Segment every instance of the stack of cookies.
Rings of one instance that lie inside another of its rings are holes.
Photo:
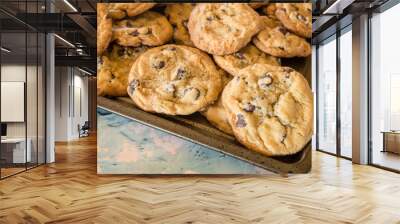
[[[302,149],[310,139],[312,134],[313,102],[311,89],[303,75],[291,68],[281,66],[281,58],[310,57],[311,47],[308,40],[311,36],[311,3],[280,3],[262,4],[230,3],[166,4],[158,5],[154,3],[98,3],[98,32],[97,36],[98,64],[98,94],[104,96],[129,96],[138,107],[148,112],[172,115],[187,115],[199,112],[207,118],[211,124],[227,134],[235,136],[237,140],[249,149],[268,156],[274,156],[294,154]]]

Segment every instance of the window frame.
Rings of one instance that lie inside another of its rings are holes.
[[[316,49],[315,72],[316,72],[315,79],[316,85],[315,83],[317,93],[315,102],[316,104],[315,108],[316,118],[316,133],[315,135],[316,151],[322,152],[348,160],[352,160],[352,158],[342,155],[341,150],[341,130],[340,107],[341,100],[340,93],[341,70],[340,59],[340,37],[348,32],[352,32],[352,23],[349,23],[344,27],[338,30],[333,34],[317,43],[315,49]],[[320,77],[319,70],[320,65],[319,64],[319,48],[322,43],[327,43],[331,41],[336,41],[336,62],[335,60],[336,66],[336,140],[336,149],[335,153],[329,152],[319,147],[319,130],[318,126],[319,120],[319,103],[320,103],[318,91],[319,87]]]
[[[368,85],[368,109],[367,113],[368,119],[368,144],[367,161],[368,165],[385,170],[397,173],[400,173],[400,170],[378,164],[373,162],[373,144],[372,115],[373,117],[372,108],[372,95],[373,91],[372,84],[372,75],[373,70],[372,63],[372,56],[373,52],[372,48],[373,42],[372,44],[373,39],[372,30],[372,22],[373,14],[381,14],[395,6],[397,6],[400,2],[399,0],[389,0],[378,7],[368,11],[368,30],[367,34],[368,42],[368,63],[367,61],[368,67],[367,71]]]

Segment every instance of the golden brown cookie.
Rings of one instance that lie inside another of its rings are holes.
[[[267,17],[268,16],[262,16],[264,23],[264,29],[257,34],[253,39],[254,45],[261,50],[266,53],[272,55],[276,57],[283,57],[287,58],[294,57],[308,57],[311,53],[311,46],[305,39],[294,34],[290,32],[279,22]]]
[[[175,43],[180,44],[182,44],[190,46],[194,46],[191,40],[190,41],[190,36],[187,28],[187,24],[191,13],[195,5],[194,3],[182,3],[178,4],[167,4],[167,5],[164,12],[172,26],[173,26],[174,32],[173,38],[174,38]]]
[[[259,32],[262,27],[260,16],[247,4],[233,3],[199,3],[193,10],[189,19],[188,27],[191,39],[195,46],[200,49],[214,55],[223,55],[235,53],[248,44],[251,40],[252,36]]]
[[[218,65],[230,74],[234,76],[238,74],[239,70],[240,70],[250,65],[257,63],[261,63],[279,66],[280,64],[280,60],[273,56],[267,54],[261,51],[253,45],[249,44],[236,53],[228,55],[220,56],[215,55],[214,60]]]
[[[142,45],[151,46],[158,46],[166,43],[172,39],[173,30],[171,25],[166,18],[166,17],[156,12],[151,11],[147,11],[133,18],[129,18],[119,21],[115,21],[113,28],[113,38],[119,45],[126,46],[132,46],[134,47]]]
[[[240,74],[230,81],[223,91],[222,98],[223,105],[226,110],[232,129],[237,140],[250,149],[268,156],[273,156],[294,154],[302,149],[310,140],[312,135],[313,119],[313,99],[311,90],[306,80],[303,75],[290,68],[286,67],[271,66],[264,64],[255,64],[240,71]]]
[[[221,75],[211,58],[206,54],[195,48],[182,45],[165,45],[148,50],[137,59],[132,67],[129,77],[128,93],[137,106],[146,111],[174,115],[187,115],[204,109],[213,102],[217,100],[218,96],[222,89],[222,84]]]
[[[225,111],[225,108],[223,107],[221,97],[219,97],[217,101],[213,104],[207,107],[207,109],[203,112],[201,112],[202,115],[206,117],[209,122],[223,132],[230,135],[234,135],[232,129],[228,120],[228,117]],[[221,69],[223,86],[224,88],[226,85],[232,78],[231,76],[222,70]]]
[[[112,36],[112,21],[111,19],[107,17],[107,10],[108,4],[106,3],[98,3],[97,6],[97,25],[98,23],[97,32],[97,54],[100,55],[106,50],[111,40]]]
[[[311,38],[312,32],[312,3],[277,3],[275,8],[277,8],[275,13],[276,17],[280,20],[285,27],[296,34],[306,38]]]
[[[155,3],[110,3],[109,5],[109,9],[108,13],[109,17],[113,18],[114,19],[122,19],[126,17],[126,16],[131,17],[137,16],[138,15],[150,9],[157,4]]]
[[[128,96],[127,92],[128,78],[131,67],[134,62],[139,55],[145,52],[148,48],[144,46],[134,48],[132,47],[125,47],[113,44],[107,52],[103,56],[99,57],[100,61],[98,63],[97,74],[97,85],[98,95],[105,96]]]

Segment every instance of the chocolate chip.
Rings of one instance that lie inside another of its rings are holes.
[[[278,28],[278,31],[285,35],[288,33],[287,29],[281,26]]]
[[[244,57],[243,53],[239,52],[235,53],[234,52],[234,56],[239,59],[243,60],[244,58]]]
[[[258,85],[262,88],[264,89],[271,85],[273,82],[273,80],[270,74],[268,73],[266,73],[261,76],[261,77],[258,81]]]
[[[133,94],[133,93],[140,84],[138,80],[133,80],[129,83],[128,88],[129,93]]]
[[[134,27],[134,25],[135,24],[131,23],[131,21],[127,21],[126,25],[129,29],[130,28]]]
[[[278,48],[283,51],[285,50],[285,48],[281,46],[278,47]]]
[[[119,48],[117,52],[118,56],[122,57],[122,55],[123,57],[125,53],[125,49],[123,48]]]
[[[147,35],[152,33],[152,28],[148,28],[147,33],[144,33]]]
[[[215,18],[213,16],[209,16],[205,19],[207,19],[207,21],[211,21]]]
[[[133,51],[134,53],[138,53],[142,51],[143,49],[143,47],[137,47],[133,49]]]
[[[241,128],[246,127],[247,125],[247,124],[243,115],[241,114],[237,114],[237,116],[236,127]]]
[[[286,132],[282,137],[282,138],[280,142],[283,143],[284,143],[284,139],[285,140],[287,136]]]
[[[192,87],[188,88],[184,90],[184,95],[186,95],[190,97],[191,99],[196,100],[200,97],[200,90],[196,88]],[[189,94],[191,95],[188,95]]]
[[[185,69],[181,68],[180,68],[177,70],[176,79],[180,80],[184,78],[185,78],[185,77],[187,73]]]
[[[111,79],[115,79],[116,77],[112,72],[111,75]]]
[[[136,30],[132,32],[129,34],[132,36],[138,36],[139,34],[140,33]]]
[[[160,69],[164,67],[165,66],[165,62],[163,61],[159,61],[157,62],[152,65],[154,67],[152,68]]]
[[[246,103],[245,105],[244,103],[243,109],[247,112],[254,112],[255,108],[256,109],[255,105],[254,105],[250,103]]]

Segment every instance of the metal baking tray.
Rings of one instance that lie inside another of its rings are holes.
[[[282,174],[293,173],[306,173],[310,171],[311,167],[311,141],[300,151],[296,154],[285,156],[278,156],[268,157],[248,149],[235,140],[235,138],[220,131],[214,127],[198,112],[188,116],[171,116],[146,112],[135,106],[132,100],[128,97],[107,98],[98,96],[97,101],[98,107],[105,109],[143,124],[169,133],[195,143],[203,145],[209,148],[234,157],[270,171]],[[310,84],[311,78],[311,59],[310,58],[299,58],[282,60],[282,65],[291,67],[304,74]]]
[[[97,100],[98,107],[105,109],[136,121],[143,124],[169,133],[188,140],[195,143],[203,145],[209,148],[248,162],[260,167],[274,172],[283,174],[290,173],[306,173],[310,171],[311,167],[311,141],[299,152],[293,155],[268,157],[248,149],[243,146],[232,137],[220,131],[211,125],[201,114],[197,113],[187,116],[171,116],[159,114],[154,114],[146,112],[136,107],[129,97],[120,97],[114,98],[98,97]],[[291,59],[283,60],[282,63],[285,66],[289,66],[304,74],[309,82],[311,78],[311,65],[310,58],[304,59]]]

